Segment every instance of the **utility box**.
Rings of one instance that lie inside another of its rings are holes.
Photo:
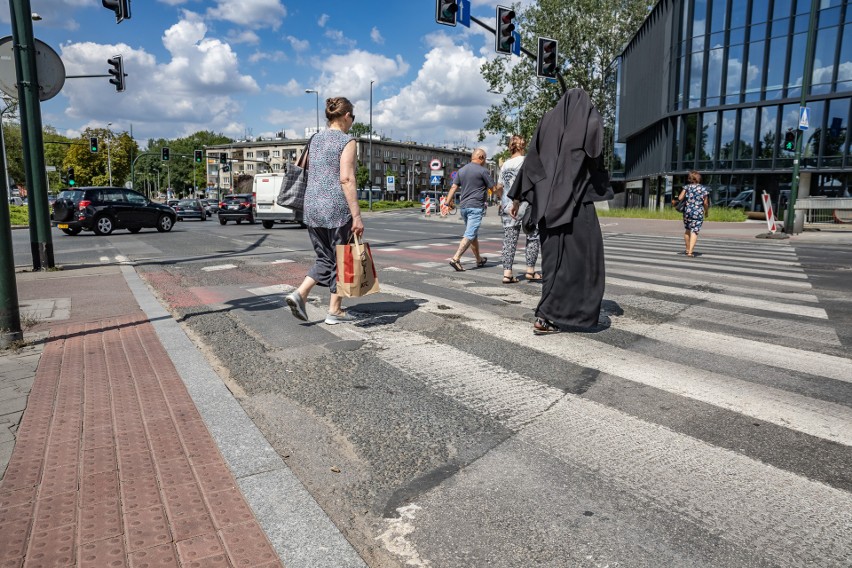
[[[267,173],[265,174],[255,174],[253,182],[253,189],[255,201],[255,220],[260,221],[265,229],[271,229],[275,222],[288,222],[297,223],[303,228],[307,227],[303,221],[303,213],[277,204],[277,197],[280,191],[285,175],[277,173]]]

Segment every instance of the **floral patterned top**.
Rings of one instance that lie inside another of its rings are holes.
[[[683,216],[695,219],[703,219],[704,215],[704,199],[709,193],[708,189],[704,186],[699,184],[689,184],[684,186],[686,205],[683,212]]]
[[[340,183],[340,157],[345,147],[353,138],[347,134],[337,129],[328,129],[315,134],[310,143],[308,158],[308,180],[305,192],[304,222],[309,226],[315,227],[332,228],[341,227],[351,220],[351,213]]]

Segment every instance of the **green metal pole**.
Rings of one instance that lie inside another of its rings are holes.
[[[10,0],[10,11],[21,123],[23,154],[27,181],[31,247],[34,271],[55,267],[47,195],[46,174],[43,149],[43,142],[35,43],[33,34],[31,5],[29,0]]]
[[[808,32],[806,44],[806,51],[800,101],[800,107],[805,107],[807,95],[810,89],[813,70],[813,60],[814,56],[818,0],[812,0]],[[788,234],[794,234],[795,218],[795,203],[798,193],[800,165],[804,135],[804,131],[798,130],[796,138],[796,147],[792,175],[790,196],[784,220],[784,232]]]
[[[3,188],[3,202],[0,206],[0,349],[8,347],[14,342],[22,339],[22,335],[18,297],[16,284],[14,259],[12,245],[10,211],[6,195],[6,188],[8,188],[8,180],[6,174],[6,161],[5,152],[0,152],[0,182]],[[3,137],[2,127],[0,127],[0,145],[5,148],[5,141]]]

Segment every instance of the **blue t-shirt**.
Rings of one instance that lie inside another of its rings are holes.
[[[487,197],[487,190],[495,185],[487,169],[475,162],[471,162],[463,167],[458,171],[457,184],[460,188],[460,208],[484,208]]]

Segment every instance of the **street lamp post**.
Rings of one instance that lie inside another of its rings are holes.
[[[320,131],[319,130],[319,101],[318,90],[312,89],[306,89],[304,93],[314,93],[316,96],[316,132]]]
[[[371,79],[370,84],[370,100],[369,123],[369,167],[370,171],[369,178],[369,209],[372,211],[373,178],[374,180],[372,143],[373,137],[372,117],[373,103],[373,85],[375,81]]]
[[[113,184],[111,168],[111,140],[112,136],[111,129],[112,122],[108,122],[107,126],[108,134],[107,144],[108,154],[108,165],[109,181],[109,185],[111,188]]]

